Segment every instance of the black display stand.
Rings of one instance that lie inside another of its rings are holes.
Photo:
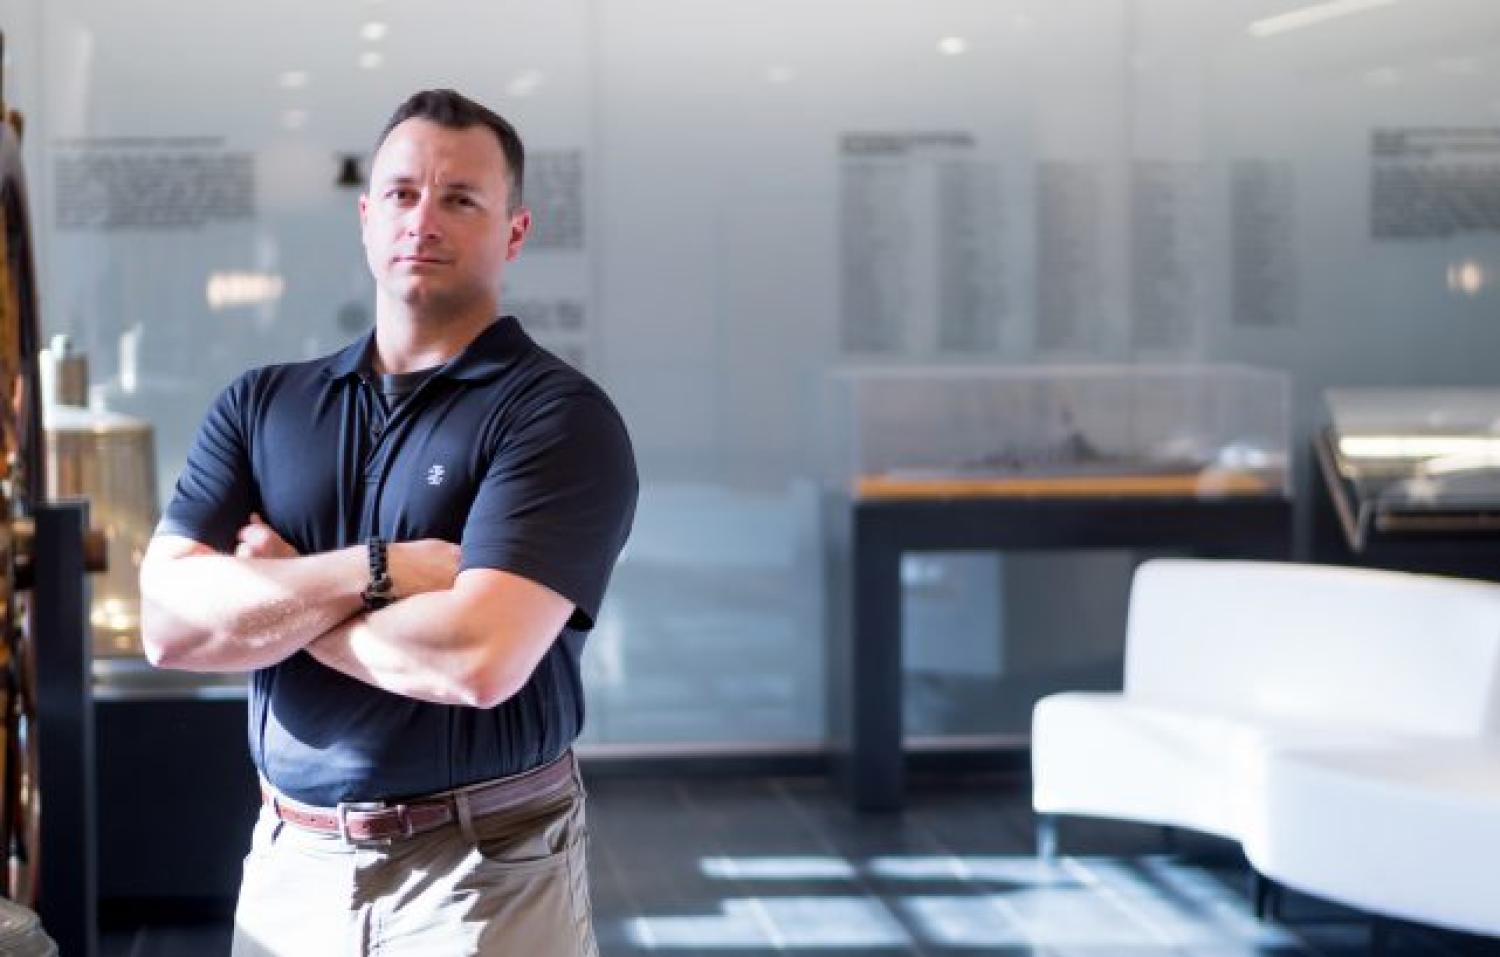
[[[894,811],[903,807],[906,760],[903,749],[901,559],[906,552],[962,550],[1051,550],[1112,549],[1186,553],[1203,556],[1286,560],[1291,551],[1291,504],[1280,497],[1190,498],[996,498],[857,500],[833,493],[825,503],[831,647],[827,667],[830,747],[836,777],[858,811]]]
[[[100,862],[99,889],[107,917],[222,917],[231,914],[261,797],[246,743],[246,700],[243,694],[216,697],[190,691],[123,697],[100,687],[94,707],[99,726]]]
[[[46,932],[56,940],[62,954],[95,955],[99,908],[141,919],[161,915],[223,915],[231,913],[259,801],[258,783],[245,745],[246,703],[244,694],[227,688],[123,693],[110,687],[95,691],[86,610],[89,606],[83,543],[88,521],[85,502],[47,504],[36,510],[32,577],[36,659],[36,723],[42,801],[38,909]]]
[[[83,541],[89,522],[86,502],[48,503],[35,508],[35,535],[32,562],[32,591],[35,661],[35,704],[39,789],[42,796],[37,907],[45,931],[56,941],[61,954],[91,957],[97,952],[97,822],[93,776],[95,745],[91,692],[91,648],[86,612],[88,597]]]

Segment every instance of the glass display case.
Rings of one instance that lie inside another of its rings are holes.
[[[1377,539],[1500,537],[1500,389],[1444,389],[1334,389],[1325,393],[1330,422],[1315,439],[1316,454],[1350,547],[1358,552]]]
[[[1284,373],[1238,365],[1069,365],[1061,366],[961,368],[944,366],[868,368],[840,371],[832,376],[830,480],[858,499],[994,496],[1049,497],[1087,496],[1197,497],[1288,496],[1289,380]]]

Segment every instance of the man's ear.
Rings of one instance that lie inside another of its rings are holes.
[[[532,226],[532,218],[529,208],[521,207],[510,215],[510,231],[507,243],[506,260],[513,261],[518,257]]]

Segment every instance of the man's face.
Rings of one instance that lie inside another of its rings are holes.
[[[359,206],[363,241],[372,274],[384,295],[433,315],[497,307],[504,264],[517,257],[530,226],[530,213],[523,209],[510,210],[507,166],[497,137],[483,125],[455,131],[416,117],[394,127],[374,156],[369,193],[361,196]]]

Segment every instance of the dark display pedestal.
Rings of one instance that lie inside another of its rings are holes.
[[[180,697],[110,699],[104,691],[95,705],[98,759],[99,895],[106,909],[126,903],[155,909],[188,908],[225,909],[236,897],[259,801],[258,783],[246,746],[246,701],[241,698],[204,699]]]

